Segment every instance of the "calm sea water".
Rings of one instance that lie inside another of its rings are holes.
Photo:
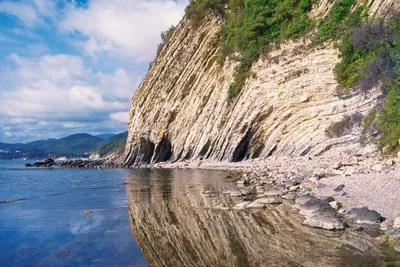
[[[0,201],[15,200],[21,199],[13,203],[0,204],[0,266],[148,266],[146,260],[132,237],[128,214],[125,181],[127,170],[45,169],[23,169],[23,161],[0,161],[0,175]],[[84,210],[92,210],[92,214],[85,215]]]
[[[232,189],[233,184],[226,180],[226,173],[217,171],[193,170],[134,169],[130,170],[54,169],[22,169],[23,161],[0,161],[0,229],[0,266],[211,266],[395,266],[399,261],[398,255],[388,248],[378,245],[374,238],[357,231],[328,232],[303,226],[297,211],[286,204],[270,207],[265,210],[239,211],[230,208],[247,198],[234,198],[220,192]],[[228,209],[215,209],[223,203]],[[84,210],[90,210],[94,213],[85,215]]]

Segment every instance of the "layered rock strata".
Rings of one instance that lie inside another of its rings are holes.
[[[209,159],[215,161],[238,161],[254,158],[274,156],[292,156],[319,155],[329,151],[344,151],[356,152],[363,148],[360,144],[361,127],[357,126],[345,132],[343,136],[338,138],[329,138],[324,131],[333,123],[340,121],[346,116],[365,115],[380,102],[379,89],[367,95],[353,93],[343,99],[338,96],[338,86],[333,69],[338,60],[338,51],[329,43],[319,46],[312,46],[308,37],[299,41],[286,43],[261,58],[252,68],[251,74],[239,96],[229,105],[228,93],[237,63],[228,59],[222,68],[218,65],[220,21],[210,17],[195,29],[188,20],[183,20],[177,27],[171,40],[166,44],[150,69],[146,77],[133,97],[128,127],[129,133],[124,156],[119,161],[127,166],[168,161],[172,162],[199,159]],[[375,0],[368,2],[371,14],[382,13],[389,8],[398,8],[399,4],[396,0]],[[313,8],[312,17],[317,18],[327,15],[332,1],[321,1]]]

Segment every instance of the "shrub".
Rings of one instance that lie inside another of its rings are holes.
[[[167,30],[161,33],[161,42],[158,46],[157,51],[157,56],[159,55],[163,48],[169,41],[172,37],[175,31],[176,27],[174,26],[169,26],[171,27]],[[150,68],[152,64],[153,63],[151,63]]]
[[[339,84],[343,87],[351,89],[358,85],[361,92],[365,93],[375,87],[380,87],[385,95],[385,103],[383,107],[380,111],[373,110],[364,121],[364,128],[366,132],[370,131],[371,126],[378,116],[377,130],[382,134],[378,142],[382,150],[389,153],[394,151],[399,148],[400,128],[400,51],[400,13],[393,13],[388,15],[386,20],[380,19],[371,19],[357,24],[348,30],[343,39],[338,45],[341,55],[341,61],[336,65],[334,70]]]
[[[325,134],[330,138],[337,138],[342,136],[345,130],[349,128],[349,125],[351,118],[350,116],[344,116],[342,120],[338,122],[333,122],[329,127],[325,129]]]
[[[338,38],[342,34],[344,29],[350,25],[345,25],[346,19],[349,15],[352,7],[356,2],[356,0],[337,0],[333,5],[329,12],[328,16],[325,19],[321,20],[318,26],[318,31],[316,37],[317,44],[330,39],[334,39]],[[349,22],[352,22],[350,16]]]
[[[271,0],[192,0],[186,10],[186,17],[191,20],[192,25],[198,25],[208,13],[225,19],[221,30],[220,51],[220,55],[218,61],[222,67],[226,57],[231,55],[235,52],[239,54],[240,65],[236,70],[234,82],[229,91],[228,98],[229,103],[239,94],[247,78],[252,65],[260,57],[260,53],[267,47],[282,40],[299,38],[312,29],[313,24],[308,15],[312,4],[311,0],[285,0],[283,1]]]
[[[372,109],[369,113],[364,119],[363,122],[364,126],[364,130],[366,133],[370,133],[372,125],[375,120],[377,114],[377,110],[376,109]]]
[[[313,24],[308,15],[311,5],[311,0],[287,0],[281,1],[259,0],[234,1],[230,0],[226,21],[221,32],[221,48],[220,63],[223,64],[225,58],[234,52],[238,52],[240,55],[239,59],[240,65],[236,70],[233,84],[229,94],[228,99],[230,101],[239,94],[247,78],[253,63],[259,59],[261,52],[267,50],[267,47],[288,39],[295,39],[299,38],[312,29]]]
[[[398,83],[397,85],[390,89],[386,96],[386,101],[385,105],[380,113],[378,122],[379,128],[382,132],[382,136],[380,137],[379,142],[381,149],[388,153],[392,152],[399,148],[400,136],[400,84]]]

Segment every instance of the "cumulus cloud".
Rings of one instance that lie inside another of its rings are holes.
[[[34,132],[55,132],[53,128],[68,129],[85,132],[90,129],[95,130],[106,126],[121,128],[121,122],[125,124],[128,120],[122,120],[121,116],[111,115],[127,113],[130,106],[130,99],[142,76],[129,73],[122,69],[118,69],[111,73],[94,72],[90,69],[85,67],[81,58],[77,56],[66,55],[44,56],[37,58],[24,58],[14,54],[9,57],[12,66],[0,77],[0,114],[1,120],[0,127],[11,127],[3,131],[16,137],[24,137],[25,131],[37,137],[41,135]],[[7,80],[7,85],[1,82]]]
[[[165,30],[170,26],[178,23],[182,17],[185,8],[188,2],[187,0],[171,1],[173,0],[134,0],[136,1],[118,0],[113,1],[107,0],[91,0],[86,8],[75,7],[68,10],[65,17],[60,23],[60,29],[64,32],[78,32],[84,36],[85,40],[76,42],[88,55],[93,56],[107,54],[122,57],[128,57],[140,61],[148,61],[152,60],[155,54],[157,44],[160,42],[160,33]]]
[[[60,137],[76,132],[100,133],[126,130],[131,97],[147,70],[148,63],[154,59],[161,32],[178,23],[183,16],[185,8],[189,0],[91,0],[81,5],[78,1],[52,0],[0,0],[0,16],[5,15],[14,17],[11,24],[5,26],[8,30],[0,34],[0,43],[19,44],[14,46],[7,46],[7,52],[0,54],[0,136],[0,142],[28,141],[53,137]]]
[[[8,1],[4,1],[0,2],[0,12],[6,13],[13,16],[17,17],[26,27],[35,27],[39,25],[46,25],[45,19],[48,18],[54,20],[57,13],[56,10],[56,4],[54,1],[42,0],[27,0],[22,2]]]
[[[122,122],[123,123],[127,123],[129,118],[129,116],[128,112],[118,112],[110,114],[110,118],[116,121]]]

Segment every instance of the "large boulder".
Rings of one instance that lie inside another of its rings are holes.
[[[358,224],[365,224],[369,225],[374,224],[380,224],[382,220],[382,219],[381,215],[377,212],[373,210],[369,210],[368,208],[364,207],[360,208],[354,208],[344,214],[344,217],[351,222]]]
[[[337,217],[337,212],[331,207],[330,202],[334,201],[334,198],[330,197],[323,197],[319,198],[309,195],[298,197],[295,202],[295,207],[299,209],[301,214],[305,216],[305,220],[302,223],[311,227],[320,228],[328,230],[340,230],[344,229],[344,225],[340,218]]]

